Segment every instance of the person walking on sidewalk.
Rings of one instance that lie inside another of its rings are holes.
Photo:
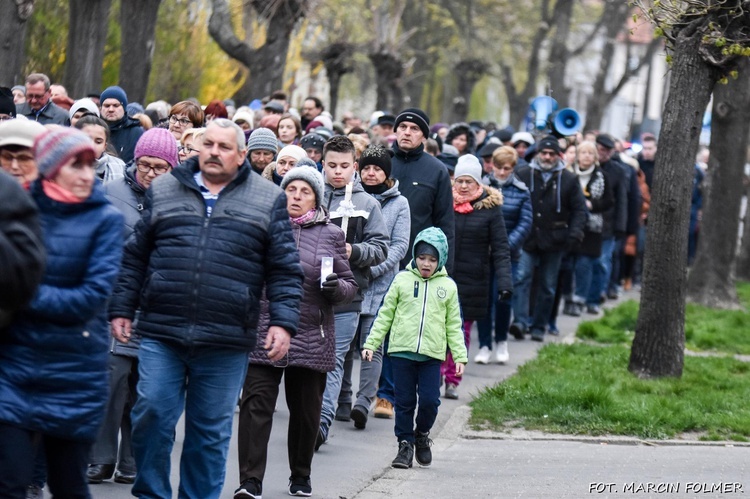
[[[509,246],[502,212],[503,196],[498,190],[481,184],[482,167],[475,155],[465,155],[458,158],[453,189],[455,220],[455,251],[453,276],[458,287],[462,313],[465,344],[468,350],[471,329],[473,322],[486,316],[489,307],[490,275],[490,261],[494,264],[497,287],[502,299],[510,300],[513,288],[512,283]],[[462,379],[454,374],[456,370],[452,355],[448,355],[440,368],[445,380],[445,398],[458,399],[457,387]]]
[[[405,270],[396,275],[384,299],[362,352],[363,361],[371,361],[375,350],[380,346],[386,334],[390,331],[388,354],[391,359],[395,385],[396,412],[394,429],[399,445],[398,453],[391,466],[395,468],[411,468],[414,457],[420,467],[429,467],[432,461],[430,431],[436,419],[440,402],[440,367],[449,347],[456,364],[456,376],[462,376],[468,359],[463,337],[461,313],[456,283],[448,275],[445,266],[448,256],[448,239],[439,228],[430,227],[417,234],[412,252],[413,259]]]

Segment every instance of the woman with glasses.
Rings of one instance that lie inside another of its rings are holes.
[[[89,483],[97,484],[114,477],[115,483],[132,484],[135,478],[136,467],[131,447],[131,434],[130,411],[135,401],[138,366],[137,360],[139,340],[132,338],[126,345],[111,339],[109,359],[109,397],[103,422],[91,452],[87,477]],[[155,178],[169,172],[177,163],[177,147],[170,132],[162,128],[154,128],[145,132],[135,146],[135,163],[126,170],[125,177],[106,185],[104,189],[107,199],[122,212],[125,218],[124,242],[133,233],[134,227],[140,218],[147,190]],[[118,445],[118,435],[122,436]]]
[[[95,164],[97,177],[104,183],[123,178],[125,169],[125,163],[119,158],[106,152],[110,137],[110,130],[105,121],[94,115],[85,115],[76,121],[75,127],[88,135],[93,140],[95,153],[97,157]]]
[[[206,128],[190,128],[184,132],[178,147],[178,152],[179,162],[181,163],[191,157],[196,156],[200,153],[200,149],[202,142],[202,137],[205,132]]]
[[[169,129],[176,141],[180,141],[185,131],[191,128],[198,128],[203,126],[204,118],[204,113],[200,106],[190,101],[182,101],[172,106],[169,116]]]

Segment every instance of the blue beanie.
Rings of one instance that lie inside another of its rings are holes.
[[[102,104],[108,99],[115,99],[119,101],[124,108],[126,108],[128,104],[127,96],[125,92],[121,87],[117,86],[112,86],[107,88],[101,93],[100,97],[100,101]]]

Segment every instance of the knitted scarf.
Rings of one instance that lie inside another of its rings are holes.
[[[55,201],[68,204],[76,204],[84,202],[86,200],[79,198],[72,193],[57,184],[43,178],[42,183],[43,191],[49,198]]]
[[[474,211],[472,204],[477,199],[483,194],[484,190],[483,186],[480,184],[476,184],[475,190],[466,195],[459,194],[457,187],[453,185],[454,210],[455,212],[465,214]]]
[[[316,214],[317,210],[315,207],[306,213],[298,217],[290,217],[291,223],[298,225],[303,225],[313,220]]]

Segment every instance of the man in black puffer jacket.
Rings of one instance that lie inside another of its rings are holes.
[[[215,119],[207,127],[198,158],[191,158],[171,172],[156,179],[147,191],[145,207],[134,233],[126,245],[122,270],[109,308],[113,333],[118,341],[128,342],[135,310],[141,308],[137,331],[142,337],[139,358],[138,398],[132,412],[134,452],[139,473],[131,493],[140,497],[171,497],[169,462],[174,429],[184,407],[186,431],[181,464],[180,491],[187,497],[218,497],[221,493],[234,411],[246,373],[249,351],[255,347],[262,289],[270,301],[270,322],[264,347],[271,361],[283,358],[297,329],[303,276],[288,217],[286,196],[278,187],[252,173],[245,157],[244,132],[230,120]]]
[[[531,195],[533,218],[532,231],[524,245],[519,265],[519,281],[515,291],[519,298],[514,303],[514,321],[509,331],[517,339],[522,339],[529,328],[533,340],[543,341],[553,304],[560,264],[564,253],[576,247],[583,240],[583,231],[587,217],[585,199],[578,180],[574,174],[566,170],[560,156],[561,152],[557,137],[547,135],[537,144],[539,152],[529,165],[517,169],[517,177],[528,186]],[[529,319],[529,307],[532,279],[537,266],[540,286],[536,293],[533,318]]]

